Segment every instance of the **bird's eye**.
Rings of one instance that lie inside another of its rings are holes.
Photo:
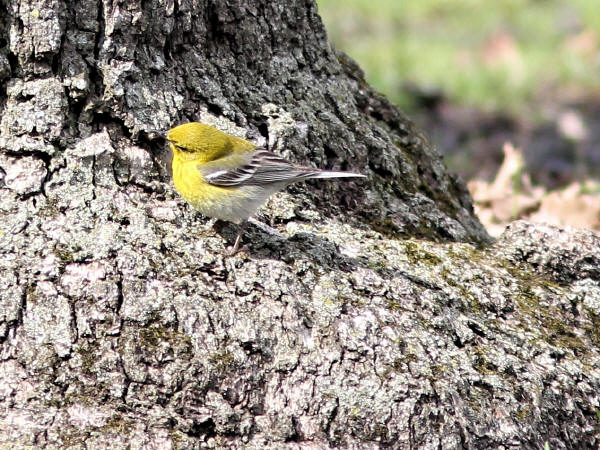
[[[180,151],[189,152],[191,151],[187,148],[183,146],[176,144],[174,144],[176,148],[180,150]]]

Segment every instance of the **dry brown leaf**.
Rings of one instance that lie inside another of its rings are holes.
[[[561,226],[571,226],[596,230],[600,230],[600,195],[589,194],[589,192],[600,192],[600,184],[589,182],[585,185],[579,182],[571,184],[565,189],[549,192],[541,186],[533,186],[528,174],[524,172],[524,162],[521,150],[508,143],[504,145],[504,160],[495,178],[491,183],[481,180],[472,180],[467,184],[475,203],[475,211],[482,223],[492,236],[497,236],[503,232],[506,225],[512,221],[519,219],[555,224]]]
[[[599,40],[597,32],[591,29],[586,29],[576,35],[568,37],[564,44],[564,48],[574,53],[585,55],[593,54],[599,50]]]
[[[589,133],[581,115],[577,112],[573,110],[568,110],[561,113],[558,118],[557,125],[562,134],[566,137],[573,140],[579,141],[587,138]]]
[[[489,66],[507,65],[512,66],[519,64],[521,61],[520,51],[517,43],[512,35],[505,31],[500,31],[491,36],[484,44],[483,53],[483,59],[485,64]]]
[[[544,222],[562,226],[570,226],[583,228],[600,230],[600,197],[584,193],[583,186],[579,183],[573,183],[563,190],[548,193],[541,201],[539,209],[528,217],[529,220],[536,222]]]

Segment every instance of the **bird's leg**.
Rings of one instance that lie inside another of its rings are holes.
[[[228,252],[228,256],[233,256],[243,249],[244,248],[240,249],[239,247],[243,233],[244,229],[248,222],[249,221],[245,220],[239,225],[239,230],[233,246],[230,252]]]
[[[237,235],[233,246],[230,251],[225,252],[226,256],[232,256],[236,255],[239,251],[243,251],[248,247],[244,246],[240,247],[242,239],[243,233],[249,222],[250,222],[262,231],[267,233],[280,239],[285,239],[283,235],[276,230],[269,226],[253,218],[250,218],[240,223],[239,230]]]

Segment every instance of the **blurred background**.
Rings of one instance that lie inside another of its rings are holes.
[[[600,230],[600,46],[600,3],[596,0],[364,0],[317,0],[329,37],[337,49],[344,51],[357,61],[365,73],[367,81],[403,109],[437,147],[450,170],[460,174],[468,183],[482,221],[493,235],[499,235],[507,222],[520,218]]]

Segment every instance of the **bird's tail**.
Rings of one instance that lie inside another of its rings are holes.
[[[361,174],[349,172],[335,171],[320,171],[310,176],[310,178],[324,179],[331,178],[348,178],[353,177],[366,178],[366,176]]]

